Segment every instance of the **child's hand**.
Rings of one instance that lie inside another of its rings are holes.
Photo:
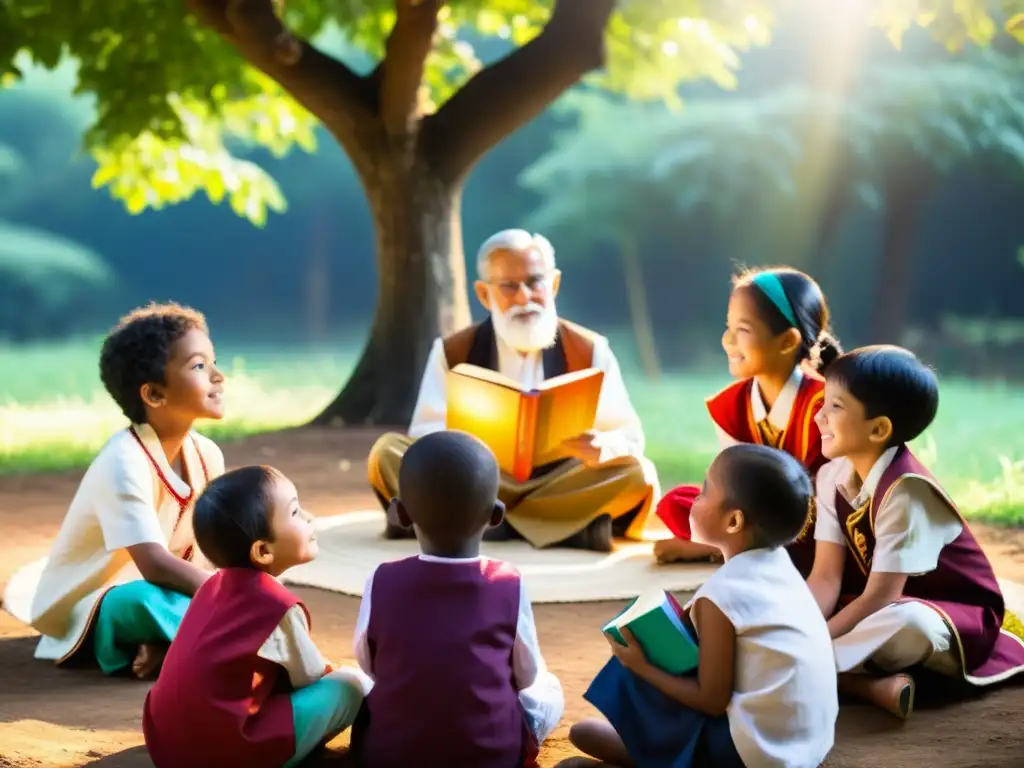
[[[605,634],[613,653],[625,667],[636,673],[646,666],[648,662],[642,648],[629,629],[623,627],[619,630],[626,643],[624,647],[610,635]]]

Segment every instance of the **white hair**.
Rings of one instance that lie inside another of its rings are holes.
[[[542,259],[546,270],[550,272],[555,269],[555,259],[553,246],[545,237],[539,234],[531,234],[527,231],[522,229],[507,229],[494,234],[483,243],[478,252],[477,259],[477,271],[479,279],[485,281],[489,280],[490,274],[490,261],[493,254],[499,250],[505,250],[519,252],[535,251]]]

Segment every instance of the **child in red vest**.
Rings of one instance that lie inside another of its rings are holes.
[[[512,768],[533,764],[540,745],[556,726],[564,708],[563,690],[540,653],[532,610],[518,571],[511,565],[479,555],[484,530],[501,524],[504,508],[497,498],[499,473],[495,457],[481,441],[460,431],[434,432],[415,441],[403,458],[399,472],[400,499],[392,502],[396,518],[416,532],[422,555],[380,565],[367,581],[357,623],[355,642],[356,659],[375,683],[352,730],[352,747],[357,763],[366,768],[398,768],[404,766],[454,766],[469,768]]]
[[[957,508],[928,470],[913,455],[906,445],[929,427],[939,407],[936,375],[910,352],[892,345],[860,348],[838,358],[826,372],[824,405],[817,417],[824,455],[832,460],[820,470],[817,481],[816,556],[808,583],[825,617],[833,640],[840,689],[874,703],[902,719],[910,716],[916,685],[907,670],[919,668],[962,679],[975,687],[998,683],[1024,671],[1024,641],[1019,636],[1020,624],[1007,609],[990,563]]]
[[[293,483],[271,467],[252,466],[230,471],[214,481],[196,503],[193,524],[198,545],[209,560],[220,569],[196,592],[167,654],[160,677],[145,699],[143,729],[149,754],[157,768],[219,768],[230,765],[273,768],[296,765],[321,744],[353,723],[370,682],[356,669],[333,671],[310,638],[310,619],[303,604],[276,580],[283,571],[316,558],[317,546],[311,518],[300,506]]]
[[[734,279],[722,344],[727,355],[730,374],[740,380],[705,401],[722,448],[738,443],[762,444],[788,452],[800,461],[813,475],[822,464],[820,437],[813,418],[822,405],[823,381],[819,374],[841,351],[829,332],[830,313],[824,296],[814,279],[790,267],[747,271]],[[674,537],[655,543],[655,556],[662,563],[720,557],[720,553],[713,547],[690,540],[690,509],[701,488],[686,484],[669,491],[655,509]],[[799,571],[806,577],[814,558],[813,511],[804,530],[787,549]]]

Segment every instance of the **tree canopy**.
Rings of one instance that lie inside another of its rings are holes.
[[[99,164],[93,185],[107,188],[133,212],[180,202],[201,191],[216,203],[226,199],[237,213],[260,225],[270,210],[284,211],[285,202],[275,182],[257,165],[233,153],[240,143],[260,145],[279,155],[296,146],[313,151],[315,117],[293,99],[297,74],[269,64],[270,53],[238,40],[255,40],[260,30],[278,31],[270,0],[196,0],[190,4],[152,0],[27,0],[0,5],[0,77],[9,84],[31,60],[51,68],[70,58],[77,64],[78,91],[95,97],[96,113],[85,142]],[[325,53],[310,60],[325,88],[342,89],[356,86],[329,62],[341,59],[358,75],[373,75],[378,61],[396,52],[389,49],[399,12],[409,6],[426,6],[437,16],[420,82],[392,84],[394,88],[413,89],[423,114],[432,115],[469,81],[481,72],[480,51],[463,32],[469,30],[519,46],[537,38],[557,4],[550,0],[364,0],[348,3],[290,0],[274,4],[288,29],[300,38],[313,40]],[[742,49],[766,42],[784,0],[631,0],[619,5],[604,32],[608,64],[590,82],[631,98],[676,100],[676,86],[683,80],[708,78],[726,88],[734,85]],[[1005,0],[998,14],[983,0],[884,1],[876,4],[870,20],[896,40],[913,25],[924,25],[952,48],[970,40],[988,44],[1002,26],[1024,38],[1024,1]],[[232,46],[217,27],[217,21],[236,26]]]
[[[657,105],[622,103],[599,93],[574,94],[563,106],[577,117],[575,126],[559,135],[555,146],[522,173],[519,182],[542,197],[532,223],[539,227],[552,227],[593,240],[647,225],[653,196],[686,215],[700,209],[721,217],[736,213],[749,200],[796,200],[799,192],[798,163],[808,150],[806,135],[813,122],[825,115],[834,129],[835,151],[844,157],[845,173],[834,181],[851,197],[876,209],[884,202],[886,173],[899,159],[912,158],[941,176],[974,156],[998,156],[1006,170],[1024,173],[1024,55],[1006,56],[990,51],[974,51],[968,56],[928,64],[909,63],[868,68],[858,86],[841,95],[801,86],[784,87],[754,98],[692,100],[678,114]]]

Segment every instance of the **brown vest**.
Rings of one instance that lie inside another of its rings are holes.
[[[559,318],[555,344],[542,352],[542,360],[545,379],[586,369],[592,365],[595,334],[587,329]],[[449,370],[459,364],[466,363],[497,371],[497,347],[492,320],[488,318],[482,322],[468,327],[443,338],[443,346]]]

